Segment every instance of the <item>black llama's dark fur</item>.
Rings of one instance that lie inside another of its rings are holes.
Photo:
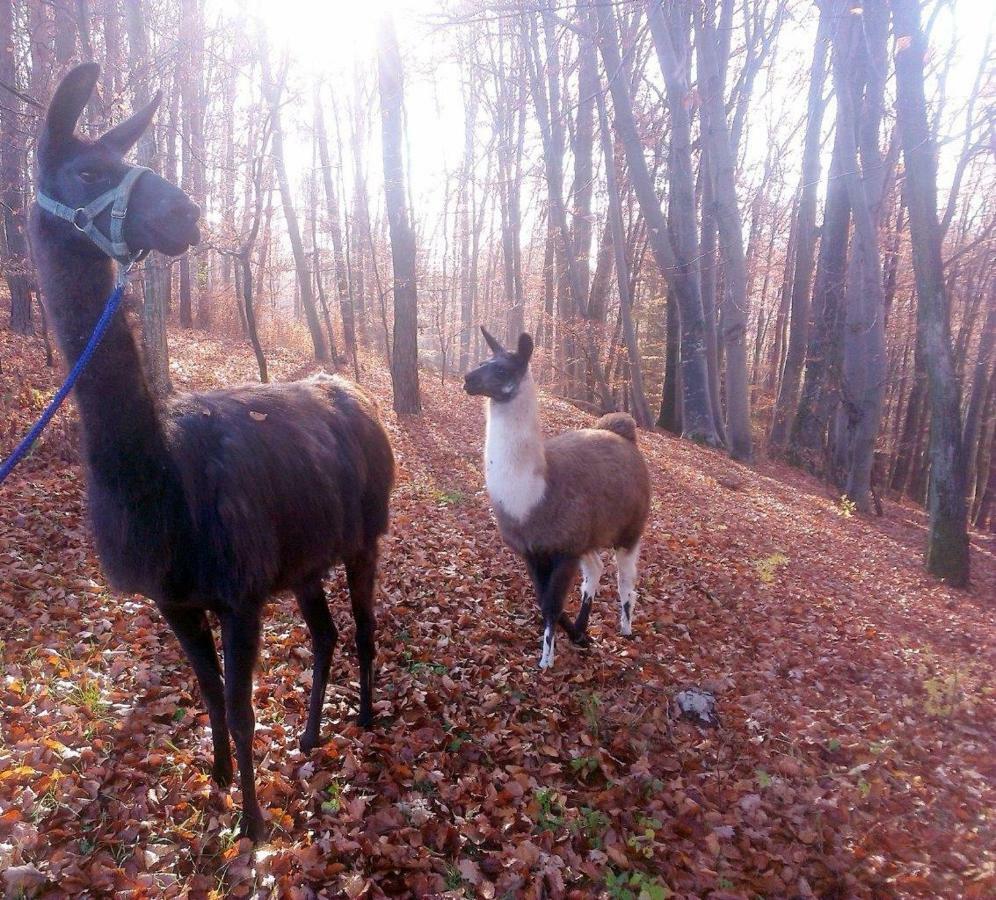
[[[251,386],[181,397],[160,407],[149,390],[135,342],[123,312],[118,312],[75,393],[82,424],[89,510],[100,558],[113,587],[153,598],[177,636],[196,673],[211,721],[215,758],[212,776],[226,786],[233,774],[228,731],[235,743],[244,799],[243,833],[258,840],[264,825],[254,790],[252,672],[257,658],[263,607],[271,593],[290,588],[296,595],[313,640],[315,673],[302,749],[308,750],[318,742],[322,707],[336,635],[321,580],[335,563],[346,565],[360,664],[360,722],[371,721],[375,623],[373,595],[379,537],[386,529],[394,469],[391,447],[371,401],[354,385],[327,375],[283,385]],[[83,65],[69,73],[57,91],[40,138],[39,188],[72,207],[81,206],[118,182],[126,166],[121,159],[151,119],[154,104],[94,143],[71,133],[97,78],[97,66]],[[42,292],[67,363],[77,360],[114,284],[112,264],[70,225],[33,207],[29,226]],[[134,187],[124,233],[131,248],[180,253],[199,239],[195,224],[199,211],[179,189],[148,173]],[[224,660],[224,682],[207,616],[209,610],[220,619]]]

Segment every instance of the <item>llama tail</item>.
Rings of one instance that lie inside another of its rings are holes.
[[[627,413],[611,413],[603,416],[595,422],[594,428],[610,431],[636,444],[637,438],[635,420]]]

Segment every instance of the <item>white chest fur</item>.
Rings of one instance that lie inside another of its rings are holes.
[[[515,520],[522,522],[542,499],[545,489],[545,468],[534,384],[528,372],[513,399],[503,403],[489,402],[485,447],[486,484],[493,504]]]

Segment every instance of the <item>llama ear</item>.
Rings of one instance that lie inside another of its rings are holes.
[[[78,120],[93,90],[99,76],[100,68],[96,63],[85,63],[74,68],[67,73],[58,86],[47,111],[42,137],[42,143],[46,151],[50,152],[72,137]]]
[[[150,103],[144,108],[136,113],[101,136],[98,142],[122,156],[130,150],[149,126],[161,100],[162,95],[161,91],[157,91]]]
[[[482,325],[480,329],[485,340],[490,349],[496,355],[505,351],[500,343],[488,332],[486,328]]]
[[[526,333],[522,333],[518,339],[517,354],[524,365],[529,363],[534,347],[533,340],[530,335]]]

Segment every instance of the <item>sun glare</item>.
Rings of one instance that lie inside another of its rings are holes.
[[[391,3],[386,0],[364,0],[360,3],[347,0],[250,0],[213,0],[221,15],[236,21],[242,20],[250,27],[261,27],[271,45],[280,52],[289,52],[297,68],[316,74],[351,68],[357,61],[370,60],[374,49],[378,22],[381,15],[389,12],[401,19],[413,10],[426,9],[433,5],[424,0],[420,2]]]

